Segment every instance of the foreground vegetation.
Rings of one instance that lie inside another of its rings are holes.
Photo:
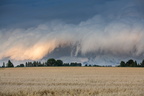
[[[119,67],[144,67],[144,60],[140,63],[138,65],[137,61],[135,61],[131,59],[126,62],[122,61],[121,60],[120,65],[117,66]]]
[[[67,63],[63,63],[63,61],[61,60],[57,60],[53,58],[48,59],[45,63],[44,61],[43,63],[39,61],[27,62],[24,64],[20,64],[15,67],[39,67],[54,66],[81,66],[83,65],[80,63],[75,62]],[[115,66],[118,67],[144,67],[144,60],[140,63],[138,65],[137,61],[135,61],[131,59],[126,62],[124,61],[121,61],[119,65]],[[9,60],[8,59],[8,63],[5,64],[5,62],[3,62],[3,66],[0,66],[1,67],[3,68],[8,67],[14,67],[14,64]],[[104,65],[106,66],[100,65],[92,65],[91,65],[86,64],[82,66],[84,66],[88,67],[86,66],[92,67],[90,66],[95,67],[112,67],[112,65]]]
[[[82,66],[82,64],[80,63],[75,62],[67,63],[63,63],[63,61],[61,60],[57,60],[53,58],[48,59],[45,63],[44,61],[43,63],[39,61],[27,62],[24,64],[17,65],[16,67],[39,67],[52,66]],[[2,65],[3,69],[5,67],[14,67],[14,64],[9,60],[8,59],[8,63],[5,64],[5,62],[3,62],[3,67]]]
[[[143,68],[124,68],[114,67],[116,68],[110,67],[26,67],[22,68],[4,68],[0,70],[0,96],[143,96],[144,92],[144,72]]]

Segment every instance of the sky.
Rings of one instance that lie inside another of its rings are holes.
[[[78,62],[91,64],[104,65],[115,65],[119,64],[121,60],[127,61],[129,59],[133,59],[138,61],[142,61],[144,56],[144,13],[143,9],[144,1],[142,0],[0,0],[0,60],[1,64],[9,59],[16,64],[22,63],[26,61],[34,61],[32,60],[40,61],[44,61],[50,58],[54,58],[63,60],[65,62]]]

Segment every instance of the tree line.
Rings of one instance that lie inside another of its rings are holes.
[[[14,67],[13,63],[12,63],[9,59],[7,64],[5,64],[4,61],[2,67]]]
[[[122,61],[121,60],[120,65],[117,66],[119,67],[144,67],[144,60],[142,60],[142,62],[138,64],[137,61],[135,61],[131,59],[126,62]]]
[[[48,59],[46,62],[41,63],[43,62],[37,61],[27,62],[24,64],[20,64],[15,67],[38,67],[51,66],[82,66],[82,64],[80,63],[75,62],[69,63],[63,63],[63,61],[61,60],[57,60],[53,58]],[[14,67],[14,65],[9,59],[7,64],[6,65],[3,61],[3,66],[1,67]]]
[[[39,67],[54,66],[82,66],[82,64],[80,63],[75,62],[67,63],[63,63],[63,61],[61,60],[57,60],[53,58],[48,59],[46,62],[41,63],[43,62],[37,61],[27,62],[24,64],[20,64],[15,67]],[[141,63],[136,63],[138,62],[131,59],[126,62],[124,61],[121,61],[119,65],[115,67],[144,67],[144,61],[143,59]],[[5,65],[5,62],[2,63],[4,64],[0,67],[14,67],[14,65],[9,59],[8,61]],[[107,66],[93,65],[86,65],[88,64],[84,65],[84,66],[88,67],[86,66],[93,67],[113,67],[111,66]]]

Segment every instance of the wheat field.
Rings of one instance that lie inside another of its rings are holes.
[[[104,67],[32,67],[30,68],[1,68],[0,71],[0,96],[144,96],[144,69],[142,68],[132,68]]]

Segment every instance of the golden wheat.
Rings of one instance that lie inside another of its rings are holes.
[[[36,67],[34,68],[8,68],[0,69],[0,96],[144,96],[144,69],[142,68],[116,68],[96,67]]]

